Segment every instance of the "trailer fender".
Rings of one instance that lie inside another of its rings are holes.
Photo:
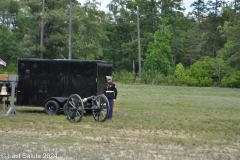
[[[66,102],[68,98],[69,97],[52,97],[48,98],[43,104],[43,107],[45,107],[46,103],[51,100],[53,100],[57,102],[59,104],[60,108],[64,108],[63,107]]]
[[[50,98],[45,101],[43,107],[44,105],[44,109],[45,113],[50,115],[54,114],[58,114],[64,103],[66,103],[67,99],[68,98],[60,97],[52,97]]]

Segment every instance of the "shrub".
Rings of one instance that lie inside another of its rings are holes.
[[[8,63],[6,67],[1,65],[0,68],[0,73],[9,74],[17,74],[17,68],[15,64],[13,63]]]
[[[179,85],[181,85],[185,83],[184,80],[184,79],[186,75],[185,69],[182,64],[183,63],[178,63],[180,64],[177,64],[174,74],[175,77],[174,80],[173,79],[175,85],[181,84]]]
[[[147,84],[158,84],[167,83],[167,79],[165,75],[164,75],[159,71],[155,70],[151,71],[153,70],[146,70],[148,71],[143,71],[142,73],[142,77],[141,82]]]
[[[130,72],[128,72],[124,70],[119,72],[115,72],[113,73],[114,81],[115,81],[127,84],[132,84],[136,81],[135,80],[136,75]]]
[[[231,74],[225,76],[221,81],[221,86],[224,87],[239,88],[240,88],[240,71],[234,71],[236,72],[232,72]]]
[[[203,77],[205,78],[199,78],[199,85],[202,86],[208,87],[213,85],[213,80],[212,79],[208,77]]]
[[[199,83],[197,79],[193,77],[187,76],[186,76],[184,80],[185,84],[189,86],[199,86]]]

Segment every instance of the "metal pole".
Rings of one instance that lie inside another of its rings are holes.
[[[11,93],[11,106],[6,115],[6,116],[10,116],[17,115],[16,111],[14,107],[15,92],[15,84],[18,80],[18,75],[9,75],[9,79],[7,80],[11,81],[11,86],[12,84],[11,88],[12,86]]]
[[[140,32],[139,17],[139,8],[137,5],[137,21],[138,35],[138,55],[139,69],[139,80],[141,80],[141,75],[142,77],[141,72],[141,51],[140,36]]]
[[[68,59],[72,59],[72,0],[70,0],[70,4],[69,17],[69,54]]]

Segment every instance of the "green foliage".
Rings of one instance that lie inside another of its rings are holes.
[[[143,70],[141,83],[201,86],[208,86],[217,85],[234,87],[238,87],[238,74],[234,75],[230,75],[228,68],[232,68],[236,72],[240,70],[240,44],[239,35],[240,25],[238,8],[239,2],[236,0],[236,6],[227,1],[225,7],[219,8],[224,4],[217,0],[218,6],[214,7],[214,2],[205,3],[202,1],[192,2],[193,9],[190,17],[181,12],[183,8],[181,0],[167,1],[163,3],[159,1],[148,1],[144,0],[128,1],[122,1],[114,0],[110,2],[108,13],[98,10],[100,3],[95,0],[80,4],[77,0],[73,0],[72,25],[72,59],[85,59],[89,60],[102,59],[113,63],[114,69],[119,72],[115,76],[120,82],[129,83],[135,83],[136,79],[138,73],[134,74],[138,69],[138,34],[136,14],[136,6],[139,7],[140,36],[141,48],[141,55]],[[8,63],[7,68],[1,67],[1,71],[14,73],[16,69],[11,69],[10,64],[13,63],[13,68],[16,62],[17,58],[39,58],[42,50],[43,52],[43,58],[57,58],[68,57],[69,51],[69,0],[53,0],[45,1],[45,11],[43,16],[42,11],[42,4],[37,0],[23,0],[19,1],[13,0],[0,0],[0,57]],[[40,49],[40,42],[41,24],[43,18],[44,28],[43,47]],[[205,12],[209,8],[211,12]]]
[[[3,73],[8,74],[12,74],[16,75],[17,73],[17,68],[15,63],[10,63],[12,62],[6,64],[8,65],[6,67],[1,65],[0,66],[0,74]]]
[[[184,80],[186,76],[186,74],[184,66],[183,67],[182,63],[181,63],[177,64],[177,65],[175,69],[175,74],[174,72],[175,75],[174,84],[178,85],[178,84],[182,85],[180,84],[184,84]]]
[[[87,60],[94,60],[94,54],[89,54],[86,59]]]
[[[221,81],[221,86],[224,87],[236,88],[240,88],[240,71],[231,71],[231,73],[228,73],[228,75],[224,77]]]
[[[190,76],[186,76],[184,81],[186,85],[191,86],[199,86],[199,83],[197,79],[195,78]]]
[[[94,54],[94,59],[98,59],[103,56],[103,52],[102,41],[108,41],[108,39],[106,35],[108,33],[104,30],[102,22],[100,21],[104,22],[105,16],[101,11],[97,10],[98,6],[99,6],[99,2],[95,1],[92,2],[87,0],[83,7],[80,8],[77,6],[74,7],[73,16],[73,23],[74,21],[73,28],[74,37],[73,40],[73,57],[77,59],[85,59],[87,58],[89,54]]]
[[[7,71],[6,67],[0,65],[0,74],[8,73],[7,72]]]
[[[207,77],[205,77],[197,79],[199,80],[199,86],[209,87],[213,85],[213,80],[211,78]]]
[[[156,70],[143,70],[142,75],[141,82],[145,84],[167,84],[167,77],[163,74],[160,72]]]
[[[197,86],[211,86],[213,83],[212,77],[215,71],[214,64],[215,66],[215,61],[214,59],[209,57],[205,57],[204,60],[195,62],[191,67],[191,68],[188,69],[187,74],[188,76],[192,77],[194,82],[197,80],[198,82]],[[190,82],[191,84],[196,84],[191,82]],[[185,82],[188,83],[190,83],[189,82]]]
[[[142,75],[141,82],[145,84],[151,84],[153,80],[153,77],[157,74],[153,72],[155,71],[147,70],[143,70]]]
[[[188,62],[186,63],[189,67],[191,65],[200,59],[203,51],[203,46],[205,45],[207,37],[207,33],[206,33],[200,29],[198,25],[194,25],[194,27],[188,30],[188,45],[186,55],[188,59]]]
[[[157,70],[163,74],[166,75],[168,75],[172,66],[173,62],[173,56],[171,51],[170,42],[171,34],[169,29],[167,26],[161,25],[161,29],[156,32],[155,35],[155,42],[151,42],[149,43],[147,52],[146,59],[143,66],[143,70],[147,71],[149,70],[153,70],[151,71]]]
[[[222,74],[220,69],[223,64],[221,64],[220,59],[216,59],[208,57],[205,57],[204,60],[195,62],[191,67],[185,70],[185,69],[181,63],[177,65],[175,71],[175,75],[174,84],[176,85],[181,84],[179,85],[185,84],[189,86],[211,86],[215,83],[213,82],[217,83],[218,80]],[[217,77],[215,80],[214,82],[213,77]]]
[[[133,84],[135,81],[136,75],[132,73],[128,72],[125,70],[118,72],[114,72],[113,75],[113,79],[114,81],[123,83],[128,84]]]
[[[239,29],[240,31],[240,26],[239,21],[240,23],[239,19],[236,25],[230,22],[225,22],[224,26],[220,27],[219,27],[221,31],[223,37],[227,39],[227,41],[224,46],[223,48],[222,48],[218,51],[218,55],[226,61],[228,65],[237,69],[240,69],[240,50],[239,52],[240,45],[240,41],[238,37],[240,36]]]
[[[3,25],[1,25],[0,28],[0,50],[1,56],[0,58],[7,62],[8,63],[12,62],[16,62],[17,57],[23,52],[21,52],[21,48],[19,44],[20,43],[17,43],[15,35],[12,32],[7,26]]]
[[[166,76],[167,77],[163,80],[165,80],[164,83],[164,84],[173,85],[174,85],[174,81],[175,77],[174,75],[170,75]]]

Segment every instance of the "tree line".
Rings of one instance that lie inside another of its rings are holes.
[[[71,59],[92,60],[105,60],[113,63],[114,67],[114,80],[126,83],[140,83],[163,84],[198,86],[207,86],[240,87],[240,65],[239,33],[240,0],[235,0],[231,2],[223,0],[195,0],[191,5],[192,10],[186,14],[182,0],[166,0],[160,1],[152,0],[148,1],[144,0],[113,0],[108,4],[109,12],[98,10],[101,4],[96,0],[87,0],[83,5],[76,0],[5,0],[0,2],[0,58],[7,62],[7,67],[0,67],[0,72],[16,73],[17,58],[38,58],[55,59],[68,58],[71,50]],[[139,21],[141,49],[141,62],[142,70],[141,77],[139,77],[138,44],[137,9],[139,6]],[[69,45],[69,40],[70,17],[71,19],[71,45]]]

